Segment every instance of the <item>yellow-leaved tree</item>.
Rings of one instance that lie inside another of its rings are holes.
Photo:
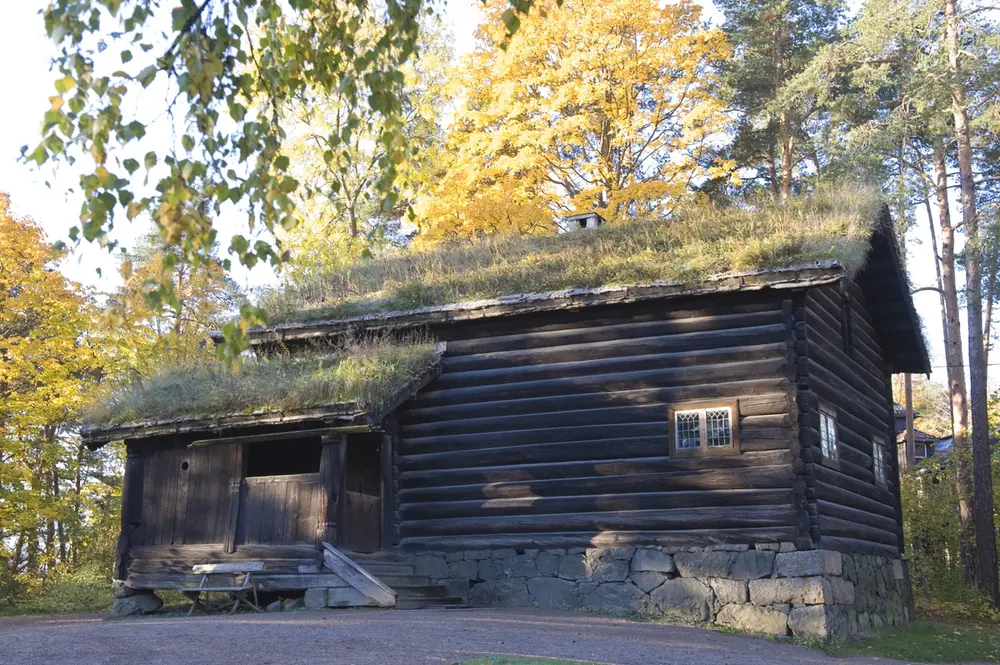
[[[435,190],[421,200],[417,208],[423,243],[496,232],[551,232],[558,215],[595,210],[612,220],[667,214],[679,203],[694,197],[693,186],[706,177],[725,175],[733,166],[715,157],[715,149],[729,123],[724,113],[715,64],[730,53],[724,33],[705,24],[699,5],[687,0],[567,0],[558,8],[554,0],[537,3],[508,43],[506,22],[514,20],[501,0],[487,0],[477,48],[463,63],[461,102],[449,131],[449,156]]]

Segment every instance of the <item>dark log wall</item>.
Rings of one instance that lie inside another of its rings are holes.
[[[799,416],[812,536],[820,547],[898,556],[901,539],[901,524],[898,497],[896,455],[891,392],[882,349],[864,302],[864,296],[852,281],[841,286],[828,286],[809,290],[796,310],[799,359]],[[831,463],[821,455],[819,428],[819,409],[822,402],[836,410],[839,433],[839,462]],[[872,457],[874,436],[885,442],[887,486],[882,488],[875,483]],[[849,309],[849,346],[845,348],[843,316],[845,299]]]
[[[792,461],[799,455],[795,401],[794,324],[791,303],[769,293],[746,293],[713,300],[680,301],[511,318],[500,323],[458,324],[433,332],[448,341],[442,375],[406,405],[401,414],[396,460],[395,542],[407,550],[489,547],[556,547],[645,543],[701,545],[720,542],[765,542],[808,537],[804,482],[797,485]],[[677,402],[736,398],[739,403],[741,455],[674,459],[668,456],[667,406]]]

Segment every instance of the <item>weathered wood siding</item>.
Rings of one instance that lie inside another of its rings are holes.
[[[322,502],[326,500],[325,492],[321,491],[320,473],[251,477],[245,479],[241,493],[237,538],[237,544],[273,544],[316,543]]]
[[[812,536],[820,547],[897,555],[901,541],[901,525],[898,499],[896,450],[891,390],[881,347],[859,288],[851,281],[842,286],[830,286],[808,290],[796,313],[799,360],[799,413]],[[839,462],[832,464],[824,460],[820,449],[819,410],[821,401],[836,409],[839,433]],[[887,488],[875,483],[872,455],[874,437],[880,437],[886,446]],[[842,304],[846,296],[850,310],[850,345],[845,349]]]
[[[745,293],[727,297],[518,317],[497,325],[455,325],[434,333],[448,340],[442,375],[406,405],[401,414],[396,469],[395,542],[406,548],[560,547],[590,544],[760,542],[794,539],[808,532],[803,483],[796,487],[792,461],[799,456],[795,401],[794,325],[791,302],[766,293]],[[668,456],[668,406],[679,401],[738,399],[741,455],[673,459]]]
[[[140,525],[132,543],[136,545],[171,545],[216,543],[225,542],[229,528],[230,483],[239,477],[234,467],[235,445],[219,445],[192,448],[184,447],[151,447],[140,450],[143,473]]]

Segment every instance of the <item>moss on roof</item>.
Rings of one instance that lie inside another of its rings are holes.
[[[781,267],[835,258],[851,273],[863,267],[882,200],[878,192],[854,184],[823,188],[780,205],[765,200],[722,208],[707,206],[690,207],[671,219],[612,224],[590,231],[527,237],[488,237],[478,241],[403,252],[396,255],[360,261],[345,268],[264,295],[260,303],[275,323],[318,321],[379,312],[388,312],[521,293],[545,292],[563,289],[647,283],[657,280],[693,281],[724,272]]]
[[[108,427],[131,423],[178,418],[203,419],[245,414],[281,412],[328,406],[354,404],[363,412],[377,413],[389,405],[401,389],[433,368],[438,360],[433,343],[421,338],[412,338],[396,341],[382,337],[349,341],[343,347],[246,361],[236,369],[222,363],[208,362],[166,369],[152,377],[103,394],[83,416],[87,424]]]

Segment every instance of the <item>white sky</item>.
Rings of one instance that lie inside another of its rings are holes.
[[[65,166],[53,174],[47,163],[40,171],[18,162],[20,146],[27,144],[33,147],[39,138],[40,121],[49,104],[47,98],[55,93],[48,63],[53,47],[45,35],[39,11],[48,0],[20,0],[4,3],[4,15],[0,27],[0,89],[6,92],[4,103],[0,104],[0,190],[10,194],[15,214],[32,217],[43,227],[51,240],[66,239],[69,228],[77,223],[81,199],[75,191],[78,176]],[[107,292],[118,284],[116,261],[99,247],[84,243],[63,265],[62,270],[69,278]],[[916,228],[906,243],[913,287],[933,285],[934,273],[926,219],[920,212]],[[448,0],[444,19],[454,34],[456,52],[461,56],[473,47],[473,33],[480,16],[477,0]],[[940,318],[937,293],[921,292],[914,297],[922,319],[935,368],[934,379],[944,379]],[[233,275],[243,286],[252,287],[275,283],[275,275],[265,266],[250,271],[237,267]],[[142,224],[116,226],[114,237],[128,247],[147,228]],[[224,218],[220,235],[224,246],[228,246],[228,237],[240,227],[241,220]],[[712,7],[707,15],[718,16]],[[51,189],[44,184],[47,178],[52,185]]]

